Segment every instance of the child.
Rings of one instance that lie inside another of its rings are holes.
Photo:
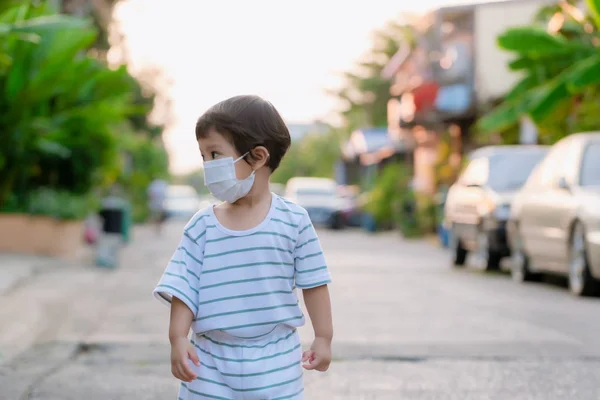
[[[205,183],[213,195],[224,203],[198,212],[186,226],[180,243],[154,292],[155,296],[171,304],[170,331],[172,374],[182,381],[178,399],[303,399],[303,369],[326,371],[331,361],[332,319],[328,285],[330,277],[319,241],[306,210],[270,192],[269,179],[290,146],[289,132],[281,117],[272,104],[256,96],[237,96],[217,104],[200,117],[196,126],[196,135],[204,162]],[[315,338],[310,349],[302,353],[297,329],[306,322],[298,303],[296,288],[303,289],[303,296],[314,330]],[[187,337],[191,326],[193,332],[191,344]]]

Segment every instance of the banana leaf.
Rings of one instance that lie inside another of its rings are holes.
[[[540,88],[540,96],[530,105],[529,114],[535,122],[543,122],[558,106],[571,98],[571,96],[567,88],[567,82],[566,84],[565,74],[563,74]]]
[[[600,29],[600,0],[586,0],[587,5],[590,13],[595,23],[597,28]]]
[[[534,75],[531,75],[526,76],[513,87],[509,93],[505,97],[505,101],[509,102],[514,101],[532,89],[539,85],[539,82]]]
[[[540,103],[540,99],[543,94],[543,90],[539,86],[528,90],[510,101],[506,101],[485,116],[479,119],[477,126],[478,130],[485,132],[501,132],[513,126],[519,122],[522,116],[528,114],[532,104]]]
[[[574,65],[569,71],[568,74],[567,87],[570,93],[574,94],[578,94],[588,87],[600,84],[600,54]]]
[[[541,28],[533,27],[519,27],[509,29],[498,37],[497,42],[502,49],[516,52],[522,55],[527,55],[533,57],[537,57],[551,55],[567,54],[572,52],[577,49],[581,49],[581,45],[576,43],[572,43],[560,36],[552,35]]]
[[[530,112],[533,119],[538,122],[542,122],[546,118],[562,103],[569,100],[589,87],[600,84],[600,55],[587,59],[575,64],[544,86],[537,101],[533,103]]]

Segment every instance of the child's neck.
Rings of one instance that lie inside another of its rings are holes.
[[[244,231],[254,228],[264,221],[268,214],[271,207],[272,198],[267,181],[266,185],[254,185],[251,191],[248,195],[232,204],[228,203],[224,203],[214,208],[214,212],[217,219],[221,225],[228,229],[236,231]]]
[[[254,184],[250,192],[244,197],[240,199],[231,205],[232,207],[247,208],[253,208],[257,206],[263,205],[266,203],[271,203],[271,199],[272,195],[270,189],[268,181],[264,182],[262,180],[256,179]]]

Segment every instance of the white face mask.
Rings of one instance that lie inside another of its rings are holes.
[[[247,153],[235,160],[231,157],[208,161],[204,163],[204,180],[205,184],[214,197],[221,201],[225,201],[232,203],[247,195],[251,189],[253,185],[255,177],[255,170],[246,178],[242,180],[238,180],[236,176],[235,163],[243,159],[248,153]]]

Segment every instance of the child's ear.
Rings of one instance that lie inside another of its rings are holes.
[[[256,146],[251,152],[251,157],[253,161],[253,167],[255,171],[264,166],[267,165],[269,158],[269,153],[266,147],[262,146]]]

